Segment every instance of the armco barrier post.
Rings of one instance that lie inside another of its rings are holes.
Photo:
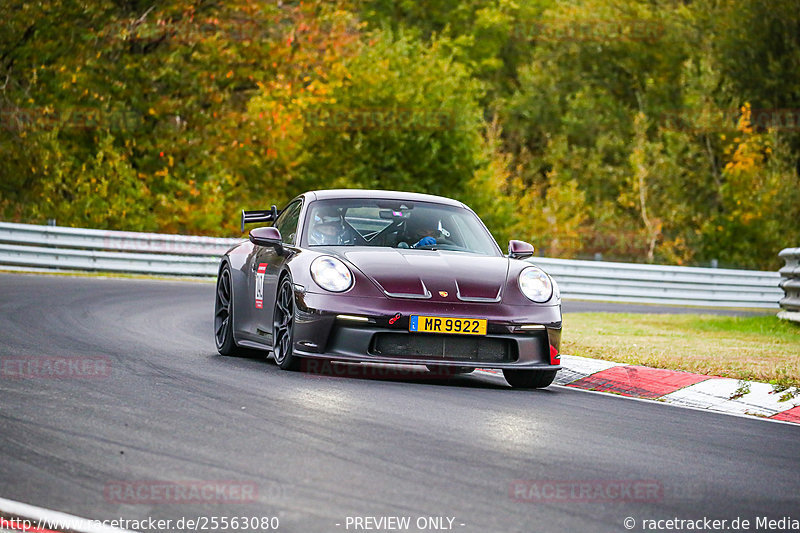
[[[800,323],[800,247],[796,248],[788,248],[781,251],[779,255],[787,264],[779,270],[781,278],[780,285],[786,295],[779,302],[781,310],[778,314],[778,318],[794,321]]]

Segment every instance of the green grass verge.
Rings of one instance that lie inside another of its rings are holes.
[[[800,325],[771,316],[736,317],[713,315],[683,314],[569,313],[563,317],[562,353],[650,367],[689,371],[702,374],[774,383],[780,389],[792,386],[800,386]]]

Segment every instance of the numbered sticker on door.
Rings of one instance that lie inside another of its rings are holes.
[[[261,263],[258,267],[256,275],[255,292],[255,306],[258,310],[263,308],[263,290],[265,273],[267,265],[266,263]]]

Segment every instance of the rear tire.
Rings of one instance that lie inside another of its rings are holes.
[[[228,356],[235,356],[244,354],[238,346],[235,341],[233,333],[233,313],[234,303],[232,277],[230,268],[228,264],[224,263],[220,271],[217,281],[216,290],[214,323],[215,339],[216,348],[221,355]]]
[[[295,306],[294,289],[290,276],[286,275],[280,281],[275,303],[275,311],[273,317],[273,356],[277,365],[282,369],[295,371],[300,369],[301,359],[293,354],[293,333]]]
[[[526,370],[504,369],[503,374],[507,382],[514,388],[531,389],[535,389],[547,387],[554,381],[557,370]]]

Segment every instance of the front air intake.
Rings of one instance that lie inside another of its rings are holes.
[[[518,358],[516,342],[512,339],[508,339],[477,336],[472,337],[451,335],[421,334],[404,333],[376,333],[371,341],[370,354],[377,356],[416,359],[433,359],[477,362],[505,363],[514,361]]]

